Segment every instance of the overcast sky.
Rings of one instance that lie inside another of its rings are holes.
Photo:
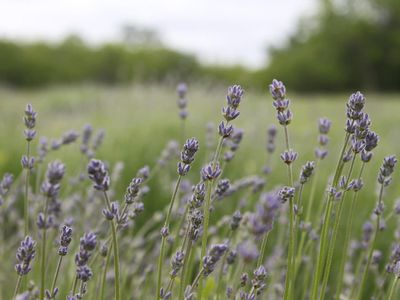
[[[93,43],[117,39],[123,24],[138,25],[151,28],[159,32],[165,44],[177,49],[192,53],[204,61],[222,63],[239,63],[254,67],[264,63],[266,46],[281,45],[291,32],[295,30],[300,17],[312,14],[316,8],[316,0],[200,0],[196,1],[186,0],[52,0],[0,0],[0,37],[23,39],[40,39],[59,40],[73,32]]]

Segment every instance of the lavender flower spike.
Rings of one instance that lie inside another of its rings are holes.
[[[89,173],[89,178],[93,181],[94,185],[94,188],[101,191],[107,191],[110,185],[110,178],[103,162],[99,160],[95,159],[91,159],[87,167],[88,175]]]
[[[17,251],[16,257],[18,261],[19,262],[15,265],[15,269],[18,275],[23,276],[29,273],[31,269],[31,263],[35,256],[36,250],[35,252],[36,243],[30,236],[26,236],[24,240],[21,242],[20,246]]]

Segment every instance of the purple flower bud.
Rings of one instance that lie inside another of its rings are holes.
[[[233,130],[233,126],[231,125],[225,124],[223,121],[219,124],[218,129],[219,135],[225,138],[230,136],[232,134]]]
[[[320,118],[319,121],[318,125],[319,131],[321,135],[325,135],[328,134],[332,123],[329,119],[325,118]]]
[[[348,102],[347,103],[347,107],[352,110],[360,112],[363,108],[365,104],[365,98],[363,94],[361,92],[357,91],[357,92],[352,94],[349,98]]]
[[[275,79],[274,78],[272,82],[269,86],[269,90],[274,100],[284,99],[286,96],[286,89],[283,83],[282,82]]]
[[[288,99],[280,99],[282,100],[277,100],[273,101],[273,105],[278,112],[283,112],[288,108],[290,104],[290,100]]]
[[[297,152],[296,152],[291,149],[289,150],[287,150],[282,153],[281,154],[280,156],[283,162],[288,165],[295,161],[297,158]]]
[[[351,189],[355,191],[356,192],[358,192],[363,186],[363,182],[361,178],[359,179],[353,179],[349,184],[347,188],[348,189],[350,190]]]
[[[171,261],[171,267],[172,269],[170,273],[171,277],[176,277],[183,265],[185,254],[183,251],[178,250],[172,258]]]
[[[178,162],[177,167],[177,173],[181,176],[186,176],[190,169],[190,164],[186,164],[182,162]]]
[[[26,236],[24,240],[21,242],[20,246],[17,251],[16,256],[18,262],[15,266],[15,269],[18,275],[23,276],[27,274],[28,274],[31,269],[31,263],[32,261],[35,257],[35,251],[36,243],[30,236]]]
[[[372,131],[368,131],[365,137],[365,145],[366,143],[365,150],[368,151],[372,151],[377,145],[379,141],[379,137],[376,133]]]
[[[365,141],[363,140],[359,140],[355,138],[353,138],[351,142],[352,149],[355,154],[359,153],[365,149]]]
[[[97,244],[97,237],[95,233],[91,232],[88,233],[85,233],[83,237],[80,240],[80,244],[83,249],[87,251],[93,251]]]
[[[209,275],[214,271],[216,264],[220,259],[227,249],[227,245],[225,244],[216,244],[211,246],[208,252],[208,256],[203,257],[203,273],[206,278]]]
[[[221,173],[221,169],[220,168],[219,163],[216,163],[214,167],[212,164],[212,162],[201,169],[201,176],[203,181],[207,181],[207,180],[211,181],[216,179],[217,178],[218,178]]]
[[[46,176],[50,184],[56,184],[60,182],[63,177],[65,173],[65,165],[58,161],[55,161],[50,163],[49,162],[46,174]]]
[[[29,141],[33,140],[36,135],[36,131],[32,129],[25,129],[24,132],[25,137],[27,141]]]
[[[30,157],[28,160],[28,157],[25,155],[23,155],[21,160],[21,164],[24,169],[32,169],[34,165],[35,161],[34,157]]]
[[[178,95],[179,98],[184,98],[186,96],[187,90],[187,86],[186,84],[182,82],[177,85],[176,91]]]
[[[361,160],[365,163],[369,162],[371,159],[373,155],[373,153],[371,152],[369,152],[364,149],[361,153]]]
[[[279,111],[277,114],[277,118],[280,124],[284,126],[289,125],[293,117],[293,116],[292,112],[288,109],[288,110],[281,112]]]
[[[78,267],[77,270],[76,275],[77,273],[77,278],[85,282],[89,281],[93,275],[92,271],[91,270],[87,265],[83,265]]]
[[[230,227],[232,231],[236,230],[239,226],[242,219],[242,216],[239,210],[235,211],[231,218]]]
[[[102,212],[105,217],[108,221],[110,221],[114,219],[114,217],[118,217],[119,206],[118,202],[112,202],[110,206],[110,209],[103,209]]]
[[[236,109],[232,107],[228,106],[223,108],[222,109],[222,114],[224,117],[226,121],[230,121],[236,119],[240,114],[240,112]]]
[[[89,173],[89,178],[93,181],[94,185],[94,188],[101,191],[107,191],[109,187],[110,183],[110,178],[103,162],[99,160],[95,159],[91,159],[87,167],[88,175]]]
[[[169,230],[168,227],[164,227],[166,226],[162,227],[160,232],[162,237],[166,238],[169,234]]]
[[[322,160],[323,159],[327,156],[328,152],[328,150],[319,148],[316,148],[315,150],[315,154],[316,158],[318,158]]]
[[[236,109],[239,105],[243,96],[244,92],[240,85],[235,85],[228,87],[228,92],[226,97],[228,106],[232,107],[232,108]]]
[[[326,146],[328,144],[329,140],[329,138],[325,135],[319,135],[318,140],[320,145],[322,146]]]
[[[315,165],[316,164],[312,161],[308,161],[305,165],[303,165],[301,170],[300,177],[300,184],[305,184],[309,179],[312,175],[314,171]]]
[[[353,134],[355,132],[356,126],[355,122],[351,120],[346,120],[345,131],[350,134]]]
[[[296,188],[285,186],[281,188],[278,193],[281,203],[284,203],[288,201],[289,200],[293,199],[295,193],[295,189]]]

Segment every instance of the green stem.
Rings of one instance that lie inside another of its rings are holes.
[[[369,252],[367,262],[363,273],[359,291],[358,290],[358,295],[356,299],[361,299],[363,290],[366,280],[368,272],[372,259],[373,252],[376,242],[380,224],[380,214],[377,215],[376,223],[376,227],[373,239],[369,249]],[[379,194],[378,205],[381,203],[383,194],[384,185],[382,183],[381,185]]]
[[[189,240],[186,245],[185,256],[182,269],[180,286],[179,293],[179,300],[183,300],[185,287],[186,286],[186,282],[188,275],[188,267],[191,255],[192,255],[192,251],[191,244],[192,244],[191,240]]]
[[[316,300],[318,295],[319,280],[321,276],[324,260],[325,262],[325,254],[327,238],[328,230],[329,227],[332,208],[332,196],[330,195],[327,200],[326,210],[325,208],[324,222],[322,226],[322,231],[319,242],[319,251],[317,259],[317,263],[315,269],[313,279],[311,295],[310,300]],[[342,166],[342,159],[347,147],[348,142],[350,137],[350,133],[346,133],[344,141],[340,155],[337,164],[332,184],[333,188],[337,186],[339,178],[341,174]]]
[[[76,275],[73,283],[72,294],[72,296],[75,296],[76,292],[76,290],[78,282],[78,278]]]
[[[387,299],[390,300],[391,300],[393,296],[396,289],[396,288],[398,281],[399,278],[396,276],[393,281],[391,285],[389,295]]]
[[[285,282],[285,287],[284,300],[292,299],[291,295],[294,288],[293,284],[293,280],[294,256],[295,239],[294,216],[294,201],[292,197],[289,201],[289,243],[288,247],[287,268]],[[292,163],[287,164],[289,182],[289,186],[293,187],[294,186],[293,182],[293,178]],[[286,124],[284,127],[286,150],[289,151],[290,149],[289,135],[288,130]]]
[[[21,283],[22,276],[20,275],[19,275],[17,280],[16,287],[15,287],[13,299],[15,299],[18,293]]]
[[[80,297],[79,299],[83,299],[84,289],[84,283],[82,280],[81,282],[79,291]]]
[[[318,169],[318,165],[320,161],[320,160],[318,157],[315,162],[315,166],[314,170],[315,170],[313,175],[310,193],[309,200],[309,201],[307,204],[307,209],[305,217],[305,221],[311,221],[311,211],[314,205],[314,203],[316,188],[318,181],[317,173]]]
[[[214,180],[212,180],[207,182],[206,201],[204,207],[204,219],[203,232],[201,248],[200,269],[202,268],[202,258],[206,255],[206,251],[208,236],[208,231],[210,215],[210,210],[212,191]],[[222,144],[225,137],[220,136],[216,151],[213,158],[212,165],[213,170],[217,163],[222,148]],[[201,300],[203,287],[202,280],[199,284],[198,296],[198,300]]]
[[[348,251],[348,246],[350,241],[353,224],[354,211],[357,200],[359,194],[358,191],[355,191],[352,198],[349,215],[347,220],[345,240],[342,252],[342,258],[340,262],[339,268],[339,272],[336,290],[335,300],[340,300],[340,296],[343,284],[344,269]],[[366,163],[362,163],[358,179],[361,179],[362,174]]]
[[[63,256],[60,256],[58,261],[54,277],[53,279],[51,288],[50,293],[53,294],[53,292],[56,286],[56,281],[57,283],[58,276],[62,262]]]
[[[114,266],[115,296],[115,300],[120,300],[120,280],[119,259],[119,252],[117,236],[116,224],[116,220],[111,220],[110,223],[111,223],[112,235],[113,248],[114,260]],[[106,203],[107,206],[110,211],[111,208],[111,204],[107,194],[104,190],[104,195]]]
[[[161,243],[160,254],[158,264],[157,281],[156,300],[160,299],[160,294],[162,278],[163,258],[164,258],[165,246],[166,238],[163,234]],[[180,174],[179,176],[176,183],[172,196],[164,225],[164,228],[169,228],[170,217],[172,211],[176,196],[177,196],[180,184],[182,177]]]
[[[264,234],[264,236],[262,242],[260,255],[259,255],[257,263],[257,267],[263,264],[265,260],[266,251],[269,234],[270,231],[269,231]]]
[[[26,237],[29,233],[29,187],[30,169],[29,166],[26,170],[25,188],[24,209],[24,234]],[[27,155],[28,163],[29,165],[30,155],[30,141],[28,141],[27,144]]]
[[[41,260],[41,274],[40,295],[40,299],[43,300],[45,295],[45,290],[46,260],[46,250],[47,226],[47,213],[48,207],[49,197],[46,197],[44,209],[44,223],[42,231],[42,239]]]
[[[229,251],[225,251],[225,252],[221,260],[220,266],[219,273],[217,276],[217,280],[218,280],[216,292],[217,294],[216,296],[217,300],[221,299],[220,298],[221,291],[222,285],[223,272],[225,264],[226,259]],[[229,244],[233,234],[233,231],[231,230],[230,229],[227,241],[228,246]]]
[[[337,215],[334,222],[333,234],[329,242],[328,247],[328,251],[326,265],[323,276],[323,280],[322,285],[320,299],[324,299],[325,295],[325,292],[329,277],[330,273],[333,256],[334,251],[339,227],[343,208],[343,204],[345,200],[346,192],[348,190],[344,190],[342,197],[340,201]],[[346,187],[348,186],[352,172],[354,167],[354,163],[356,158],[356,154],[354,154],[348,173],[346,183]]]
[[[111,244],[110,249],[108,249],[104,265],[103,269],[101,282],[100,289],[100,300],[102,300],[104,299],[106,278],[107,271],[111,255],[110,254],[111,249],[112,251],[112,246]]]

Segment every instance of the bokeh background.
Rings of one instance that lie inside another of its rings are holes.
[[[345,102],[350,93],[361,89],[367,96],[367,110],[371,115],[374,130],[380,134],[381,141],[366,181],[373,186],[380,162],[385,155],[399,152],[399,120],[400,105],[397,94],[400,86],[400,2],[395,0],[351,0],[215,1],[155,1],[97,1],[3,0],[0,13],[0,172],[21,172],[20,157],[25,151],[22,117],[26,103],[31,102],[39,113],[37,129],[38,135],[56,139],[69,129],[80,131],[84,124],[91,123],[95,129],[105,129],[106,139],[97,156],[113,165],[119,161],[126,163],[122,179],[117,188],[121,195],[138,168],[146,164],[154,166],[160,153],[170,139],[180,139],[180,123],[175,87],[181,81],[188,83],[188,103],[187,136],[196,136],[204,146],[207,122],[218,123],[228,84],[241,84],[247,91],[237,126],[245,129],[245,137],[235,163],[229,166],[233,180],[252,174],[261,173],[265,160],[266,129],[269,124],[276,123],[267,86],[273,78],[285,81],[295,116],[291,129],[294,147],[300,154],[297,169],[308,159],[312,159],[317,140],[317,119],[323,115],[333,120],[330,148],[331,158],[320,175],[327,178],[332,171],[342,137],[345,117]],[[49,159],[61,158],[66,161],[70,175],[76,174],[81,164],[78,144],[50,154]],[[168,201],[169,189],[155,180],[146,206],[148,214]],[[374,204],[374,194],[366,194],[364,215],[368,216]],[[392,202],[400,189],[396,185],[392,190]],[[278,172],[284,173],[279,161],[274,162]],[[277,176],[273,176],[271,186],[282,181]],[[319,189],[322,195],[325,186],[321,185]],[[198,170],[203,161],[197,161]]]

